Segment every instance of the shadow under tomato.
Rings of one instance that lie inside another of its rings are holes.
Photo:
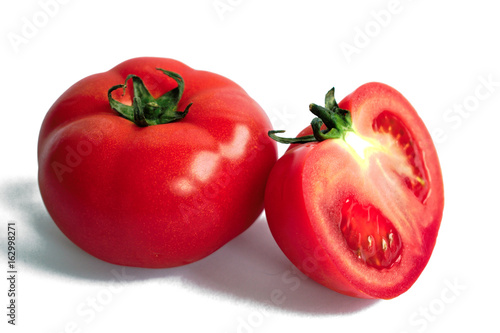
[[[19,261],[41,271],[75,278],[102,281],[111,281],[116,278],[116,273],[126,272],[125,276],[130,282],[154,279],[162,279],[167,284],[170,277],[179,278],[188,286],[198,288],[208,293],[216,293],[232,298],[236,297],[263,306],[280,310],[314,314],[339,314],[356,312],[375,304],[377,300],[367,300],[348,297],[330,290],[311,280],[294,268],[276,244],[268,228],[264,217],[259,218],[249,229],[214,253],[200,261],[181,267],[165,269],[145,269],[117,266],[100,260],[88,254],[69,241],[57,227],[48,214],[43,204],[36,180],[26,179],[13,181],[1,184],[0,201],[14,212],[22,246],[22,254]]]
[[[319,284],[298,271],[281,251],[275,242],[268,228],[265,218],[261,217],[245,232],[205,259],[187,266],[182,276],[186,282],[197,285],[202,288],[252,301],[266,307],[302,313],[319,314],[339,314],[356,312],[375,304],[378,300],[370,300],[354,298],[337,293]]]
[[[30,179],[24,179],[1,183],[0,201],[15,214],[12,219],[16,221],[16,228],[18,232],[18,243],[21,250],[18,257],[19,261],[41,271],[75,277],[102,280],[108,280],[114,276],[110,274],[110,264],[101,261],[91,256],[73,244],[57,227],[48,213],[42,201],[36,180]]]

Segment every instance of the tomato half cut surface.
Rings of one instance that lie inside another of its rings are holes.
[[[274,166],[266,185],[265,209],[269,226],[276,241],[287,257],[305,274],[327,287],[344,294],[362,298],[393,298],[408,290],[415,282],[428,262],[435,244],[444,205],[443,183],[438,157],[431,138],[424,124],[408,101],[394,89],[382,83],[368,83],[358,88],[339,103],[335,102],[333,89],[328,92],[324,108],[311,103],[310,109],[318,117],[294,139],[287,139],[276,136],[283,131],[271,131],[270,136],[281,143],[291,143],[290,147]]]

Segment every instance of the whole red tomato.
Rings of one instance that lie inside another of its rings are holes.
[[[318,117],[296,139],[284,139],[275,135],[281,131],[271,131],[270,135],[278,141],[292,144],[275,165],[269,177],[266,191],[265,208],[270,229],[279,246],[292,262],[307,275],[325,286],[344,294],[357,297],[390,299],[406,291],[416,280],[426,265],[433,250],[441,221],[444,202],[442,177],[437,154],[428,131],[409,102],[395,89],[380,83],[369,83],[358,88],[337,105],[333,89],[328,92],[324,108],[311,103],[310,110]]]
[[[262,211],[266,179],[277,157],[276,144],[266,134],[272,127],[263,110],[242,88],[227,78],[205,71],[198,71],[174,60],[159,58],[137,58],[122,63],[109,71],[87,77],[69,88],[51,107],[42,125],[38,144],[39,185],[43,200],[53,220],[68,238],[91,255],[114,264],[152,268],[177,266],[190,263],[205,257],[248,228]]]

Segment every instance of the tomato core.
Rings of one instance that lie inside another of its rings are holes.
[[[402,242],[399,234],[391,222],[376,208],[371,205],[362,205],[353,198],[347,198],[342,208],[342,216],[340,228],[347,244],[357,258],[365,263],[369,266],[379,269],[389,268],[399,261],[401,257]]]
[[[372,127],[375,132],[377,132],[390,135],[406,157],[407,162],[412,170],[412,174],[401,175],[406,185],[423,204],[429,193],[428,179],[423,160],[422,156],[420,156],[415,148],[415,142],[410,132],[399,118],[389,111],[382,111],[374,121]]]

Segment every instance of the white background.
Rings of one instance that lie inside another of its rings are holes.
[[[500,291],[498,287],[499,193],[498,127],[500,123],[500,58],[498,9],[491,0],[457,1],[406,0],[324,1],[207,0],[191,1],[168,1],[27,0],[2,2],[0,9],[1,34],[0,209],[0,281],[0,330],[11,332],[299,332],[436,332],[451,331],[500,332],[498,321]],[[434,136],[444,174],[446,206],[435,252],[419,280],[408,292],[391,301],[366,301],[339,295],[298,274],[274,243],[263,216],[249,230],[206,259],[182,268],[156,270],[125,268],[104,263],[79,250],[59,232],[45,210],[37,188],[36,138],[44,115],[56,98],[77,80],[94,73],[105,71],[122,61],[137,56],[157,56],[177,59],[192,67],[219,73],[239,83],[266,110],[275,127],[294,135],[309,123],[308,103],[322,104],[325,92],[334,84],[339,100],[365,82],[380,81],[395,87],[410,100]],[[17,326],[7,325],[6,222],[16,220],[18,273]],[[281,306],[273,306],[270,296],[274,289],[281,290],[286,298]]]

